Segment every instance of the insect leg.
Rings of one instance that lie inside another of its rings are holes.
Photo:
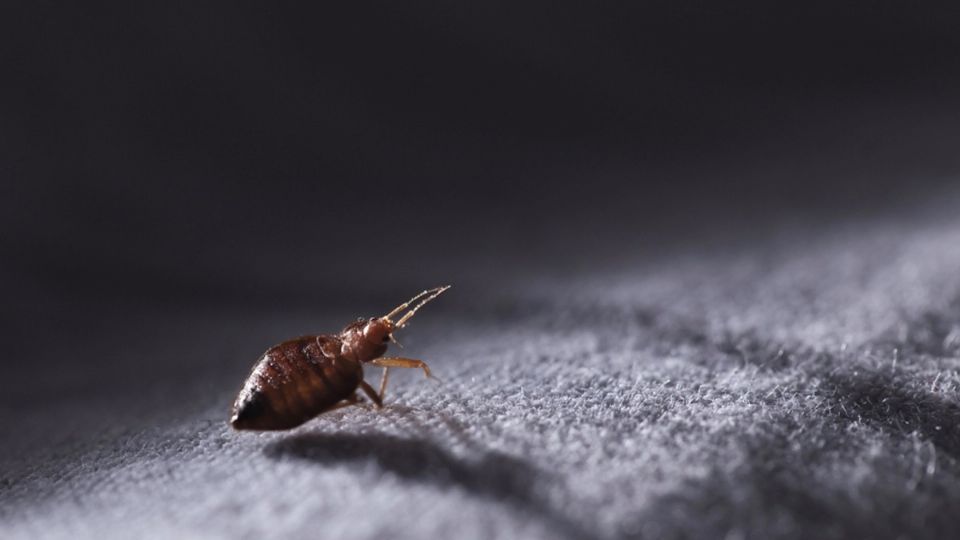
[[[379,397],[383,400],[385,396],[385,391],[389,375],[389,367],[384,367],[384,368],[379,388]]]
[[[366,395],[373,401],[377,408],[381,408],[383,404],[381,398],[377,394],[375,390],[365,381],[361,381],[360,386]]]
[[[323,412],[328,412],[343,408],[360,403],[360,398],[354,393],[349,397],[343,400],[324,410]]]
[[[369,363],[375,365],[384,367],[417,368],[422,369],[427,377],[434,378],[427,364],[420,360],[396,357],[383,357],[371,360]]]

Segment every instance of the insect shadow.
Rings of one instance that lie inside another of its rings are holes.
[[[406,438],[380,433],[354,434],[332,434],[306,433],[291,436],[271,443],[264,448],[264,454],[273,459],[296,458],[325,465],[374,462],[382,470],[411,481],[432,484],[443,488],[457,487],[475,496],[508,504],[516,510],[529,513],[543,520],[546,525],[565,538],[585,538],[589,537],[579,525],[551,507],[537,492],[537,487],[549,481],[547,473],[524,460],[497,452],[488,451],[475,458],[457,457],[434,443],[422,438]]]

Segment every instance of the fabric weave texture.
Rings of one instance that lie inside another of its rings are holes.
[[[906,212],[768,232],[721,249],[701,246],[601,263],[594,269],[553,275],[521,270],[496,282],[466,281],[426,308],[399,335],[404,355],[425,359],[442,382],[425,380],[420,372],[394,370],[384,410],[355,406],[324,415],[289,433],[234,433],[227,425],[229,406],[258,353],[274,342],[301,334],[336,330],[359,315],[371,315],[416,291],[399,282],[375,302],[273,312],[233,306],[123,308],[96,314],[86,335],[44,345],[45,355],[69,358],[72,369],[31,370],[50,390],[38,395],[33,382],[8,390],[4,401],[0,536],[8,539],[71,538],[948,538],[960,533],[960,218],[940,203]],[[380,372],[368,369],[367,376],[375,386]]]

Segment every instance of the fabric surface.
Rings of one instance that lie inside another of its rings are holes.
[[[235,433],[226,426],[230,404],[258,354],[274,342],[305,333],[334,331],[355,318],[384,312],[431,282],[385,281],[371,298],[358,276],[331,304],[274,311],[252,305],[122,306],[91,312],[83,330],[34,335],[4,395],[0,538],[71,538],[892,538],[953,537],[960,529],[960,375],[960,223],[954,198],[939,197],[876,215],[823,222],[808,221],[735,235],[731,241],[574,263],[554,272],[519,263],[493,281],[485,271],[463,279],[398,334],[405,355],[425,359],[442,382],[425,380],[420,372],[394,372],[383,411],[355,406],[321,416],[290,433]]]

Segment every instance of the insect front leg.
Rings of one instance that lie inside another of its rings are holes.
[[[397,357],[383,357],[370,360],[369,363],[371,364],[387,368],[391,367],[410,368],[418,368],[423,370],[426,377],[434,378],[427,364],[421,360]]]
[[[360,386],[366,395],[373,401],[377,408],[381,408],[383,404],[381,398],[373,388],[365,381],[361,381]]]
[[[388,380],[389,372],[390,367],[384,367],[378,394],[382,401],[385,396],[385,391]]]

